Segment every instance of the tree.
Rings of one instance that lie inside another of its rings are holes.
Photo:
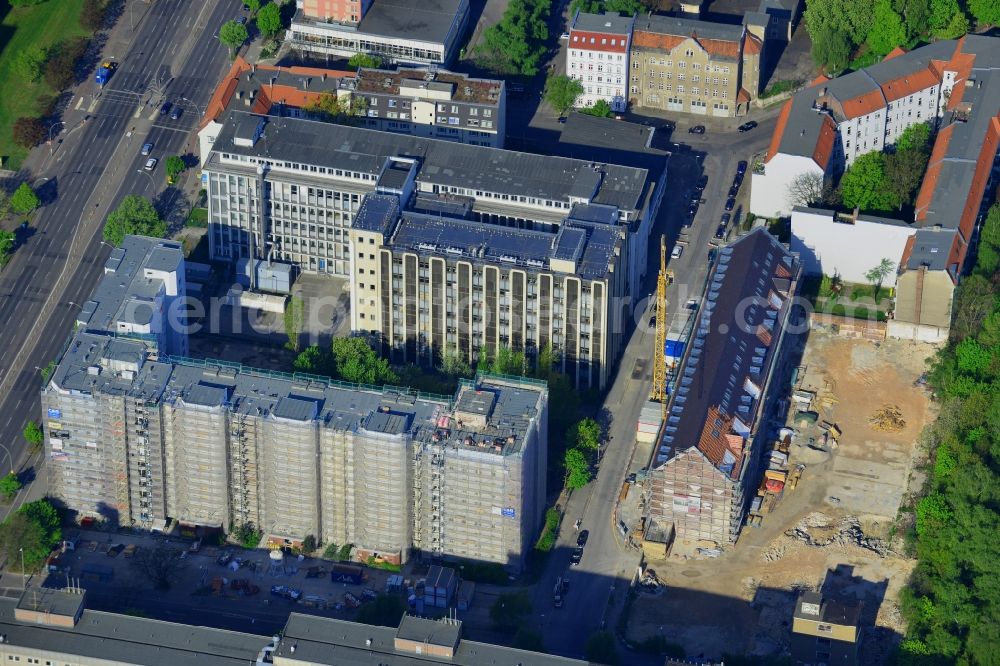
[[[387,360],[380,358],[364,339],[359,337],[333,338],[332,349],[336,371],[340,378],[347,382],[372,385],[391,384],[398,382],[398,378],[391,369]]]
[[[233,538],[245,548],[254,549],[258,547],[263,534],[253,523],[248,521],[238,525],[232,534]]]
[[[367,53],[360,52],[351,56],[348,61],[348,66],[358,69],[362,68],[377,69],[382,66],[382,62],[381,58],[375,55]]]
[[[16,238],[15,233],[0,229],[0,269],[4,268],[10,260],[10,256],[16,243]]]
[[[22,433],[29,446],[32,451],[37,451],[41,446],[44,440],[44,433],[39,424],[33,421],[29,421],[25,426]]]
[[[876,303],[878,302],[879,292],[886,277],[892,274],[896,268],[896,264],[889,258],[883,258],[878,265],[874,266],[865,273],[866,279],[872,284],[874,291],[874,299]]]
[[[954,34],[954,31],[964,25],[967,31],[968,24],[957,0],[930,0],[930,11],[928,19],[929,31],[939,38],[945,39],[957,37],[964,33]]]
[[[366,116],[367,112],[367,99],[362,96],[355,96],[339,98],[334,93],[323,93],[304,107],[305,111],[316,119],[328,122],[351,125],[357,124],[359,118]]]
[[[896,151],[920,150],[923,151],[929,150],[932,131],[931,127],[929,123],[917,123],[905,129],[896,140],[895,145]]]
[[[259,31],[264,35],[268,37],[272,37],[278,33],[282,26],[280,9],[276,3],[270,3],[262,8],[256,18],[256,24]]]
[[[24,505],[16,512],[8,517],[0,527],[0,550],[10,569],[21,570],[22,550],[23,554],[24,571],[30,572],[38,569],[55,546],[61,542],[62,538],[60,519],[55,507],[45,498]]]
[[[567,446],[579,448],[582,452],[591,453],[599,450],[602,433],[602,429],[599,423],[595,420],[589,417],[583,419],[571,426],[567,433],[566,440]]]
[[[292,296],[287,303],[284,313],[284,327],[286,335],[288,339],[287,345],[294,351],[299,351],[301,342],[301,335],[304,323],[304,302],[299,296]]]
[[[825,188],[825,180],[823,174],[814,172],[804,172],[792,179],[787,188],[787,199],[794,206],[800,206],[807,207],[816,205],[823,200]]]
[[[599,99],[591,106],[581,109],[580,112],[591,116],[608,118],[612,116],[613,112],[607,100]]]
[[[516,629],[532,612],[532,606],[529,595],[524,591],[501,595],[494,603],[490,610],[490,617],[494,626],[500,630],[509,631]]]
[[[810,31],[812,41],[811,52],[814,62],[823,68],[827,74],[832,76],[838,74],[846,68],[850,60],[850,55],[853,47],[850,38],[844,30],[830,29],[814,36]]]
[[[219,31],[219,38],[222,43],[229,48],[231,57],[235,55],[236,51],[248,40],[249,36],[246,26],[234,20],[230,20],[223,24]]]
[[[83,28],[91,32],[95,32],[103,27],[105,16],[105,7],[104,0],[84,0],[80,15],[80,23]]]
[[[619,656],[617,653],[614,635],[608,631],[600,631],[590,635],[585,644],[585,653],[588,661],[615,666],[619,663]]]
[[[564,463],[566,471],[566,479],[565,486],[571,490],[576,490],[584,487],[590,482],[591,478],[590,467],[585,454],[578,448],[569,448],[564,455]]]
[[[898,151],[885,155],[885,175],[884,184],[888,200],[898,207],[912,203],[922,180],[927,164],[929,155],[926,151],[914,149]]]
[[[483,41],[475,48],[483,66],[498,73],[534,76],[538,72],[542,58],[547,49],[548,29],[547,21],[551,6],[550,0],[510,0],[500,21],[486,29],[483,34]]]
[[[906,29],[908,39],[911,40],[926,33],[928,26],[928,19],[930,12],[930,0],[896,0],[896,9],[902,15]]]
[[[545,99],[560,115],[564,115],[566,111],[575,105],[576,101],[585,91],[581,81],[565,75],[554,75],[547,78],[544,94]]]
[[[574,0],[570,5],[570,16],[574,15],[578,11],[585,13],[594,13],[615,12],[627,15],[636,15],[654,7],[649,7],[639,0]]]
[[[337,559],[340,561],[351,561],[351,553],[354,547],[354,544],[349,543],[343,545],[339,550]]]
[[[969,31],[969,23],[967,18],[961,11],[957,11],[951,18],[945,27],[937,32],[937,36],[942,39],[955,39],[964,35]]]
[[[166,545],[158,545],[154,547],[139,549],[131,559],[131,566],[144,578],[152,582],[155,590],[166,590],[170,589],[178,573],[183,566],[182,560],[176,550]]]
[[[967,7],[980,25],[996,25],[1000,24],[1000,5],[994,0],[967,0]]]
[[[81,38],[74,38],[62,42],[50,49],[50,56],[46,62],[44,75],[46,81],[53,90],[61,91],[71,86],[76,80],[79,64],[83,59],[89,45],[88,40]]]
[[[25,81],[31,83],[36,82],[41,78],[46,60],[47,56],[45,49],[38,47],[28,47],[18,53],[14,58],[11,67],[15,74]]]
[[[315,551],[317,547],[317,542],[316,537],[312,534],[308,534],[303,540],[303,544],[302,548],[304,553],[311,553]]]
[[[7,502],[13,499],[21,489],[23,486],[16,473],[12,471],[0,479],[0,493]]]
[[[329,560],[339,560],[339,548],[337,544],[331,542],[325,546],[324,551],[322,557]]]
[[[168,176],[169,182],[173,183],[179,174],[183,172],[186,168],[186,164],[183,158],[179,156],[174,155],[168,157],[165,162],[165,166]]]
[[[884,56],[895,48],[907,42],[907,33],[901,17],[894,9],[890,0],[876,0],[874,8],[874,20],[867,38],[867,43],[877,55]]]
[[[244,5],[249,11],[252,16],[257,14],[261,9],[261,0],[244,0],[243,3]],[[272,6],[277,6],[273,4],[275,3],[271,3]]]
[[[335,372],[332,355],[329,350],[324,349],[316,345],[311,345],[298,354],[296,358],[293,362],[293,371],[311,374],[327,376],[333,376]]]
[[[864,211],[874,210],[879,211],[893,210],[898,204],[894,197],[886,190],[885,157],[881,152],[871,152],[859,156],[843,176],[840,183],[842,199],[845,206],[852,208],[856,207]]]
[[[19,117],[14,123],[12,130],[13,140],[15,144],[23,148],[32,148],[46,139],[47,135],[47,131],[41,120],[37,118],[24,116],[26,117]]]
[[[22,182],[10,198],[10,204],[15,213],[21,215],[25,215],[30,213],[39,207],[41,202],[38,196],[28,183]]]
[[[166,222],[162,220],[151,202],[146,198],[136,195],[126,195],[117,208],[109,214],[103,230],[103,239],[115,247],[120,245],[126,235],[142,235],[157,238],[164,238],[168,232]]]
[[[32,6],[40,4],[46,0],[9,0],[10,5],[14,7],[23,7]]]
[[[395,594],[378,594],[375,599],[363,605],[358,612],[356,621],[366,624],[377,626],[398,627],[405,611],[405,607],[402,598]]]
[[[465,360],[460,353],[453,349],[448,349],[443,353],[441,363],[441,371],[447,375],[454,377],[460,377],[471,378],[474,374],[472,368]]]

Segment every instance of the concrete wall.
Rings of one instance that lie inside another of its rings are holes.
[[[811,157],[796,156],[778,153],[765,164],[765,173],[752,173],[750,211],[755,215],[771,218],[789,216],[796,203],[788,199],[788,187],[799,174],[813,173],[823,177],[824,172]]]
[[[888,224],[860,218],[852,222],[839,220],[831,211],[809,209],[796,209],[791,214],[791,250],[801,257],[804,272],[809,275],[839,275],[846,282],[867,284],[865,273],[879,264],[883,258],[889,258],[898,268],[908,238],[914,234],[914,230],[906,226]],[[883,288],[893,288],[897,282],[895,270],[883,281]]]

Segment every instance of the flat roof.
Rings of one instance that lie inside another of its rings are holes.
[[[408,157],[417,159],[420,166],[416,181],[512,195],[568,202],[580,179],[592,181],[596,173],[601,178],[591,202],[609,204],[629,212],[641,210],[646,202],[651,176],[648,170],[599,162],[523,153],[482,146],[477,146],[295,118],[266,117],[264,136],[251,146],[237,146],[234,142],[235,129],[249,114],[230,110],[212,149],[213,156],[223,153],[255,157],[279,163],[286,161],[366,173],[376,178],[388,157]],[[210,156],[208,169],[214,166]]]
[[[451,92],[451,101],[497,106],[505,81],[471,77],[465,74],[427,68],[401,68],[396,70],[374,69],[362,69],[358,71],[356,79],[348,80],[353,91],[370,94],[412,96],[413,88],[429,87],[442,84],[448,86]]]
[[[318,664],[335,666],[415,666],[447,662],[459,666],[507,665],[536,666],[585,666],[587,662],[569,658],[460,639],[453,658],[447,660],[429,655],[395,650],[395,641],[398,631],[404,631],[403,639],[410,640],[423,635],[417,628],[424,627],[424,623],[439,621],[416,618],[419,622],[403,620],[400,628],[366,625],[337,619],[291,613],[274,656],[290,664]]]
[[[463,5],[463,0],[421,0],[417,3],[407,0],[374,0],[362,18],[357,32],[397,38],[415,38],[426,42],[445,43],[456,21],[456,16]]]
[[[709,21],[656,14],[639,16],[636,21],[635,30],[639,31],[683,37],[694,37],[698,39],[706,39],[738,42],[742,37],[745,29],[739,24],[726,24]]]
[[[576,17],[572,27],[573,30],[609,34],[630,35],[632,29],[633,17],[623,15],[617,12],[610,12],[598,14],[580,12]]]
[[[78,623],[71,627],[22,623],[14,618],[17,600],[0,597],[0,633],[4,634],[4,642],[12,646],[123,663],[139,663],[149,666],[175,666],[182,664],[213,666],[246,666],[255,662],[261,650],[272,641],[268,637],[88,610],[84,610]]]
[[[105,273],[88,299],[82,306],[77,319],[85,324],[88,329],[115,331],[120,320],[140,326],[148,324],[156,308],[153,300],[163,288],[163,280],[157,277],[146,278],[144,268],[169,273],[177,270],[183,261],[182,245],[172,241],[131,235],[125,237],[121,245],[113,250],[105,264]]]

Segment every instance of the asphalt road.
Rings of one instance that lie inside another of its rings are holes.
[[[161,194],[167,182],[162,163],[167,155],[182,154],[203,109],[228,62],[226,49],[212,36],[221,24],[239,13],[239,0],[204,3],[181,0],[156,0],[136,27],[137,33],[124,53],[109,53],[121,63],[103,92],[91,80],[81,86],[66,112],[61,145],[40,148],[54,153],[34,179],[46,204],[33,218],[31,230],[0,277],[0,412],[0,443],[8,445],[16,467],[27,451],[21,432],[27,420],[40,420],[40,370],[61,352],[80,304],[86,300],[100,276],[110,248],[101,242],[101,225],[106,214],[128,193],[152,197]],[[141,171],[146,158],[138,154],[142,143],[154,142],[153,156],[161,162],[152,173]],[[180,104],[184,111],[177,121],[158,114],[163,99]],[[179,192],[173,190],[160,197],[161,214],[178,203]]]
[[[639,563],[639,551],[627,548],[613,518],[618,495],[627,474],[648,465],[646,454],[634,455],[636,422],[641,408],[650,393],[655,332],[648,327],[652,304],[647,299],[639,302],[632,331],[614,382],[603,403],[603,411],[610,418],[609,437],[594,482],[572,495],[567,505],[559,539],[542,578],[534,590],[533,606],[549,652],[583,658],[586,637],[602,628],[613,630],[633,575]],[[670,138],[680,144],[673,152],[668,169],[668,189],[652,236],[645,295],[654,293],[659,260],[658,241],[660,233],[668,236],[668,250],[679,241],[685,248],[680,258],[669,260],[668,267],[675,272],[675,282],[667,289],[668,313],[674,313],[690,298],[699,298],[709,271],[708,255],[739,160],[750,160],[751,155],[765,149],[772,133],[775,119],[760,119],[760,127],[748,133],[714,132],[701,136],[681,132]],[[708,176],[705,199],[692,224],[685,228],[689,194],[702,173]],[[579,533],[574,528],[577,519],[590,534],[580,566],[571,567],[569,561]],[[552,603],[555,579],[567,575],[571,583],[562,608],[556,609]],[[750,179],[747,175],[738,195],[736,210],[748,208]],[[662,659],[629,653],[627,663],[662,663]]]

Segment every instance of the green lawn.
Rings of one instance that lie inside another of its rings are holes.
[[[15,120],[22,116],[37,116],[38,97],[54,93],[43,80],[32,84],[26,83],[11,72],[11,63],[18,53],[25,48],[35,45],[50,46],[63,39],[88,35],[78,22],[83,0],[49,0],[33,7],[11,8],[6,0],[0,0],[0,16],[4,17],[0,25],[0,89],[3,93],[0,97],[0,154],[4,159],[4,168],[16,169],[27,154],[26,150],[14,145],[11,136],[11,129]]]

